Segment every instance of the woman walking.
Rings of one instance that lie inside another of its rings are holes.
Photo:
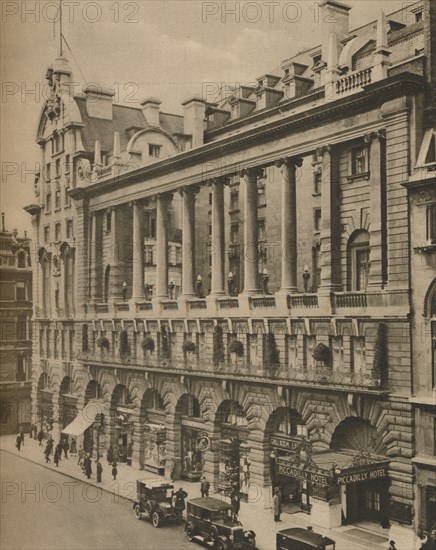
[[[112,472],[113,480],[115,481],[117,477],[118,472],[117,469],[117,463],[114,461],[112,464]]]
[[[97,477],[97,481],[98,483],[102,482],[102,476],[103,468],[101,463],[98,459],[97,461],[96,472]]]

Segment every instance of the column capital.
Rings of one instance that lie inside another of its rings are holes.
[[[223,186],[228,185],[229,185],[230,181],[230,177],[228,176],[219,176],[217,177],[212,177],[205,180],[204,184],[209,187],[213,184],[222,184]]]
[[[257,167],[249,167],[241,169],[240,174],[241,177],[255,178],[261,178],[265,177],[265,175],[263,167],[255,166]]]
[[[162,193],[157,193],[155,196],[157,200],[167,201],[170,202],[173,198],[174,193],[172,192],[160,192]]]
[[[301,167],[303,163],[303,159],[299,157],[284,157],[275,161],[275,166],[281,169],[284,165],[285,166],[293,165],[297,167]]]
[[[200,185],[192,184],[194,185],[189,185],[182,187],[178,188],[177,193],[178,191],[179,195],[183,196],[183,194],[191,194],[195,195],[199,193],[200,191]]]
[[[384,129],[380,129],[375,131],[368,133],[364,135],[364,140],[365,144],[371,144],[373,140],[377,140],[382,141],[386,139],[386,130]]]
[[[332,154],[332,146],[331,144],[327,144],[317,148],[316,151],[317,157],[321,157],[326,153]]]

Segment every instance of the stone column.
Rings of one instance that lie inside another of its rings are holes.
[[[259,293],[258,276],[258,202],[257,179],[262,173],[261,169],[257,168],[243,169],[242,175],[244,179],[245,186],[244,201],[244,287],[243,294],[249,295]]]
[[[92,212],[90,218],[90,255],[89,253],[90,268],[89,272],[90,280],[89,284],[90,292],[90,298],[91,302],[95,302],[97,297],[97,282],[96,278],[97,270],[97,216],[95,212]]]
[[[225,279],[224,275],[225,259],[224,255],[225,239],[224,204],[224,183],[222,179],[217,178],[212,181],[212,247],[211,251],[212,259],[212,266],[211,271],[212,275],[211,286],[211,295],[225,295]]]
[[[321,283],[319,291],[320,296],[330,296],[331,292],[340,290],[341,286],[340,281],[340,271],[341,267],[340,260],[341,255],[340,244],[340,223],[338,158],[331,146],[324,146],[319,152],[319,156],[322,156],[322,175],[321,198],[321,233],[320,237],[321,245]]]
[[[276,163],[281,169],[282,175],[282,200],[281,223],[282,254],[281,263],[281,287],[280,292],[284,294],[297,291],[297,214],[296,191],[296,168],[302,166],[302,159],[287,158],[281,160]]]
[[[194,284],[195,270],[195,194],[198,190],[194,187],[186,187],[181,190],[183,205],[183,218],[182,241],[182,297],[191,297],[195,296],[195,288]]]
[[[132,301],[141,301],[144,297],[144,249],[143,226],[143,212],[142,205],[138,201],[134,201],[133,206],[133,255],[132,259],[133,273],[132,296]]]
[[[154,295],[155,298],[168,298],[168,205],[172,197],[170,194],[158,194],[156,202],[157,211],[156,216],[156,287]]]
[[[370,261],[369,285],[373,290],[382,289],[386,279],[386,222],[385,218],[386,206],[386,190],[384,158],[384,144],[385,136],[384,132],[378,131],[364,137],[369,146],[370,180]]]

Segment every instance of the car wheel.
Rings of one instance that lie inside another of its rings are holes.
[[[217,550],[226,550],[228,549],[228,545],[223,541],[220,539],[219,539],[216,544],[216,546]]]
[[[155,528],[158,528],[160,524],[161,519],[158,513],[157,512],[153,512],[152,517],[152,523]]]
[[[136,519],[139,520],[141,519],[142,515],[141,510],[138,504],[134,508],[134,514]]]
[[[191,542],[192,542],[195,535],[194,529],[192,525],[188,525],[186,529],[186,533],[188,541]]]

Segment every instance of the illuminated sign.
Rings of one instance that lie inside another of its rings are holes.
[[[283,475],[289,477],[295,478],[320,485],[327,486],[333,482],[335,482],[333,478],[323,473],[319,473],[298,468],[286,463],[282,462],[278,462],[277,466],[278,470],[277,469],[278,474]]]
[[[379,466],[370,470],[352,473],[345,473],[337,476],[338,483],[344,485],[377,479],[387,477],[387,468]]]

